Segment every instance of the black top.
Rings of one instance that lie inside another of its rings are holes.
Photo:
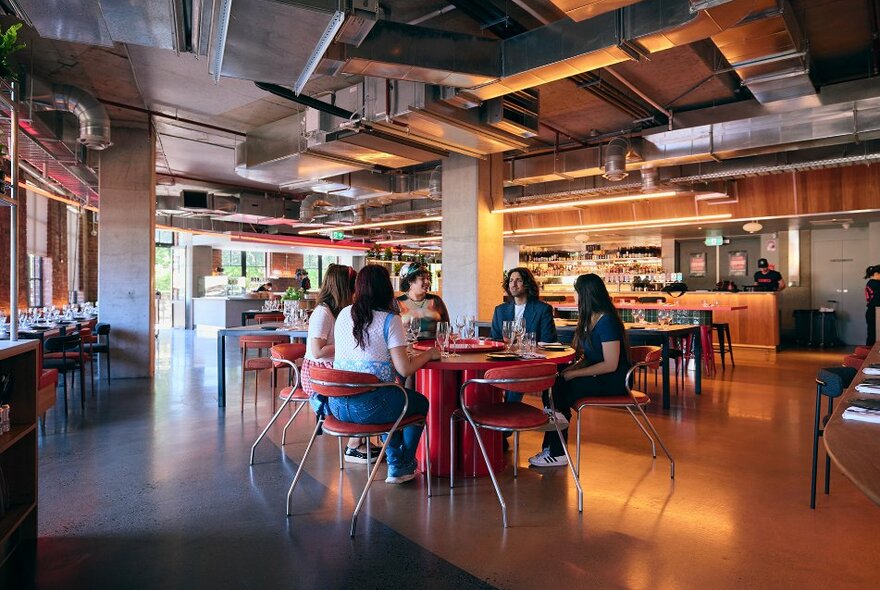
[[[589,342],[583,335],[581,345],[585,360],[588,366],[596,364],[605,360],[602,346],[603,342],[620,341],[620,350],[617,368],[612,374],[623,380],[630,367],[630,363],[627,357],[624,342],[624,335],[615,321],[609,315],[604,314],[598,320],[591,333]]]
[[[872,278],[868,280],[865,289],[865,294],[867,307],[880,307],[880,280]]]
[[[782,279],[782,275],[778,271],[770,270],[765,274],[759,271],[754,274],[754,279],[756,283],[756,291],[777,291],[779,288],[779,283]]]

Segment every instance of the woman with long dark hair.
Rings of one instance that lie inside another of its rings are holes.
[[[394,294],[388,270],[379,265],[367,265],[358,273],[355,283],[354,303],[340,312],[335,325],[334,335],[336,346],[334,368],[372,374],[385,382],[412,375],[428,362],[440,359],[440,351],[434,348],[411,357],[407,354],[407,342],[401,318],[391,310]],[[364,424],[371,424],[392,422],[399,416],[405,401],[402,393],[398,388],[386,387],[358,395],[342,398],[330,397],[329,410],[337,419]],[[409,425],[397,431],[387,445],[388,483],[401,483],[414,479],[416,467],[415,455],[422,433],[422,425]],[[418,392],[408,389],[408,415],[425,414],[428,408],[428,400]]]
[[[595,274],[585,274],[578,277],[574,285],[579,315],[573,343],[577,361],[562,371],[552,389],[553,400],[556,408],[567,420],[571,418],[571,406],[576,400],[586,396],[613,396],[626,394],[625,376],[630,367],[629,352],[624,326],[602,279]],[[566,458],[556,431],[545,433],[542,451],[529,459],[530,464],[537,467],[566,466]],[[566,441],[568,428],[562,431]]]
[[[317,305],[310,317],[306,346],[306,352],[301,370],[302,389],[309,395],[311,407],[318,413],[325,400],[315,393],[311,385],[311,371],[314,366],[332,367],[335,353],[334,330],[336,318],[341,310],[350,304],[353,296],[356,273],[351,267],[337,264],[329,264],[321,288],[317,296]],[[373,455],[368,457],[364,440],[357,438],[349,438],[344,455],[345,461],[357,463],[375,462],[378,453],[374,451]]]
[[[869,266],[866,270],[865,277],[867,281],[865,288],[866,305],[867,305],[866,313],[867,333],[866,346],[872,346],[876,341],[876,315],[878,306],[880,306],[880,265]]]

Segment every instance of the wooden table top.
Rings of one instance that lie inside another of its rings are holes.
[[[825,428],[823,438],[828,453],[836,464],[853,483],[875,503],[880,504],[880,424],[844,420],[841,415],[854,397],[877,397],[870,394],[859,394],[854,387],[868,376],[860,370],[849,387],[837,402],[832,416]],[[880,363],[880,341],[874,345],[863,364]]]
[[[709,311],[737,311],[749,309],[747,305],[705,305],[685,304],[681,305],[675,304],[651,303],[614,303],[616,309],[638,309],[643,310],[648,309],[652,310]],[[570,306],[560,305],[555,308],[561,311],[578,311],[577,306]]]
[[[494,368],[520,365],[525,364],[537,364],[549,362],[559,364],[571,361],[574,357],[574,349],[567,348],[563,351],[538,350],[548,358],[540,359],[491,360],[487,358],[487,353],[459,353],[459,356],[446,358],[428,363],[422,368],[426,369],[449,370],[486,370]]]

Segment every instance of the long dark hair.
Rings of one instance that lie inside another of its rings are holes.
[[[346,307],[351,303],[354,289],[354,281],[350,279],[350,272],[352,269],[348,266],[336,264],[330,264],[327,269],[321,288],[317,296],[317,303],[326,305],[335,319],[342,308]]]
[[[391,312],[394,293],[390,278],[389,271],[383,266],[368,264],[357,274],[355,282],[354,302],[352,305],[353,335],[359,347],[365,349],[369,342],[369,338],[366,328],[373,322],[373,311],[386,311]]]
[[[615,307],[603,281],[598,275],[591,273],[578,276],[574,284],[578,297],[578,322],[575,334],[575,350],[578,355],[582,352],[582,339],[586,342],[588,347],[592,346],[591,337],[593,328],[592,318],[595,313],[608,315],[617,326],[621,335],[621,346],[624,353],[624,358],[629,359],[630,355],[624,325]]]
[[[539,291],[537,282],[529,269],[524,267],[516,267],[506,272],[504,276],[504,281],[502,285],[503,289],[508,296],[511,296],[509,289],[509,276],[515,272],[519,273],[522,278],[528,301],[539,298]]]

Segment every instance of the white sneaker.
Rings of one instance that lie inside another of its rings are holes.
[[[535,467],[543,468],[544,467],[563,467],[567,465],[567,459],[565,455],[557,456],[551,456],[548,448],[543,450],[534,456],[529,458],[529,464]]]
[[[396,476],[389,476],[385,478],[385,483],[394,484],[399,484],[407,482],[413,480],[416,476],[416,472],[412,473]]]
[[[569,427],[569,422],[567,418],[559,411],[555,411],[555,418],[560,430],[563,430]],[[545,431],[554,431],[555,429],[552,422],[548,422],[548,424],[540,430]],[[550,416],[550,409],[545,407],[544,412]]]

